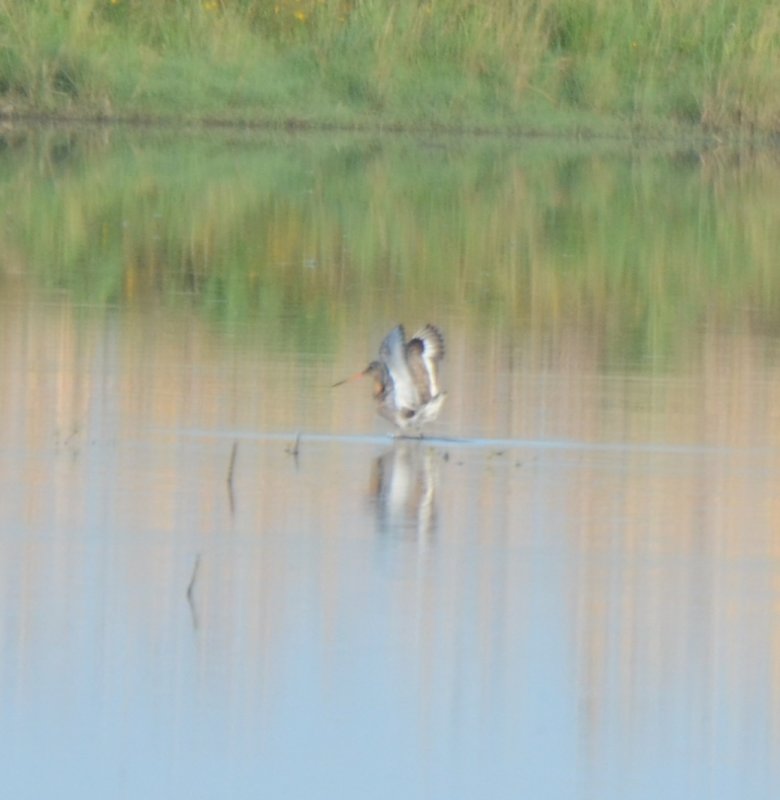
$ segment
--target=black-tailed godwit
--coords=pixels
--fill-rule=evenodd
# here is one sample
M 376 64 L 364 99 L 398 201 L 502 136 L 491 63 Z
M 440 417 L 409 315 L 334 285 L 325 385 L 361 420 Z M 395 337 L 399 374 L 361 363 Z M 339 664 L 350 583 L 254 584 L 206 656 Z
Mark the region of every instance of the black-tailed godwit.
M 380 347 L 378 359 L 373 361 L 361 372 L 333 386 L 337 386 L 355 378 L 371 375 L 374 379 L 374 394 L 378 407 L 378 412 L 404 432 L 411 430 L 419 431 L 424 425 L 436 419 L 447 394 L 440 390 L 438 379 L 438 364 L 444 356 L 445 351 L 443 335 L 435 325 L 427 324 L 406 343 L 403 325 L 396 326 L 385 338 Z

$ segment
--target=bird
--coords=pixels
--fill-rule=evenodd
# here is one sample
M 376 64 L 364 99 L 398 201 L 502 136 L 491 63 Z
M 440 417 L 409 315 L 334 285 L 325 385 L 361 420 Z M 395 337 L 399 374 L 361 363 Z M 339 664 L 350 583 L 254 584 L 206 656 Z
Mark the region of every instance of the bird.
M 444 337 L 438 327 L 428 323 L 407 342 L 403 325 L 399 324 L 387 334 L 380 346 L 378 359 L 371 361 L 364 370 L 333 385 L 338 386 L 351 380 L 370 375 L 374 380 L 373 392 L 379 414 L 392 423 L 404 433 L 411 430 L 421 433 L 422 426 L 437 419 L 447 394 L 440 390 L 438 378 L 438 365 L 445 355 Z

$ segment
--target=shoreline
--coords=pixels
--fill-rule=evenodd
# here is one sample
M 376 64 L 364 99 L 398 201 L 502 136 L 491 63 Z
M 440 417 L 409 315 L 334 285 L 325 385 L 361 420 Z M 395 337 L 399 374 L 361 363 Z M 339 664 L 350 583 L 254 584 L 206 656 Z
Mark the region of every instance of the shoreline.
M 643 126 L 607 117 L 595 119 L 589 114 L 578 121 L 578 115 L 570 113 L 568 122 L 500 124 L 423 122 L 357 118 L 351 121 L 339 121 L 292 116 L 244 117 L 225 115 L 184 116 L 149 113 L 105 114 L 87 110 L 66 112 L 29 110 L 0 111 L 0 126 L 63 126 L 72 125 L 184 130 L 191 132 L 200 130 L 253 131 L 276 133 L 304 133 L 421 136 L 485 139 L 547 140 L 551 141 L 692 146 L 780 147 L 780 133 L 756 132 L 748 135 L 744 130 L 724 131 L 707 130 L 698 125 L 685 126 L 670 122 L 667 129 L 660 124 Z

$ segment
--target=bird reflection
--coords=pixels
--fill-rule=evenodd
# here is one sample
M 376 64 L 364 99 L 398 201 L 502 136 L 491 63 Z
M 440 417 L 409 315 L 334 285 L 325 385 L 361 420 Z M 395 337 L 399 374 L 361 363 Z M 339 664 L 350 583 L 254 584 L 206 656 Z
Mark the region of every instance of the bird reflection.
M 371 477 L 371 492 L 376 508 L 378 528 L 381 533 L 405 537 L 415 536 L 420 539 L 428 539 L 433 536 L 436 526 L 436 512 L 435 495 L 436 485 L 435 450 L 421 441 L 409 440 L 397 440 L 394 445 L 374 462 Z

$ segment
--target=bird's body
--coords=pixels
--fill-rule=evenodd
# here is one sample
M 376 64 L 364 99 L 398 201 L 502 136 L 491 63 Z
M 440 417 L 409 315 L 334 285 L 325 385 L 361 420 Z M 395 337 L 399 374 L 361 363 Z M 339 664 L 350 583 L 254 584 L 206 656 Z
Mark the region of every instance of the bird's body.
M 398 325 L 386 336 L 380 347 L 378 359 L 371 362 L 368 367 L 356 376 L 371 375 L 374 380 L 374 396 L 377 402 L 379 413 L 404 432 L 411 430 L 419 431 L 424 425 L 436 419 L 446 397 L 446 393 L 440 391 L 438 380 L 438 364 L 444 356 L 444 339 L 438 328 L 428 323 L 406 343 L 403 325 Z

